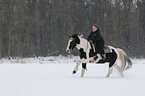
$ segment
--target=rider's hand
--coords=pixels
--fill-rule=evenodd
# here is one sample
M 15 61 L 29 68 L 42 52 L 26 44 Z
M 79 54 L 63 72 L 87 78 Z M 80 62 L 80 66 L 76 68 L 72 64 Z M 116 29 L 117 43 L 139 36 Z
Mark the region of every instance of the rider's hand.
M 93 43 L 92 39 L 91 41 L 90 39 L 89 42 Z

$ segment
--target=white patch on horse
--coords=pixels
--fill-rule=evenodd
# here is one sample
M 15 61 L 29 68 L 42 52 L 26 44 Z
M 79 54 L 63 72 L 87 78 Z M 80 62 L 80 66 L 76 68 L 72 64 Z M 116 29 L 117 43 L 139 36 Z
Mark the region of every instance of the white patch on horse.
M 90 44 L 86 39 L 79 37 L 80 41 L 80 44 L 76 44 L 78 45 L 76 46 L 78 50 L 81 48 L 85 49 L 84 50 L 85 53 L 86 51 L 86 56 L 88 60 L 89 56 L 89 52 L 91 48 L 91 45 Z
M 71 38 L 68 42 L 67 48 L 66 49 L 66 53 L 68 50 L 70 54 L 71 53 L 69 48 L 70 44 L 70 43 L 72 40 Z

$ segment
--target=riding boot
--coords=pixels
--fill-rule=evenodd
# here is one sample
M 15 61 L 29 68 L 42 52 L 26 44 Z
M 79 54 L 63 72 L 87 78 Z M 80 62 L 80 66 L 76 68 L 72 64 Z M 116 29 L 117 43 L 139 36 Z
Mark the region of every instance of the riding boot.
M 99 53 L 102 59 L 105 60 L 106 58 L 104 55 L 104 54 Z M 95 56 L 94 59 L 96 60 L 98 57 L 99 56 Z
M 104 54 L 99 53 L 103 61 L 104 60 L 107 58 L 104 56 Z M 95 58 L 89 63 L 95 63 L 97 58 L 99 57 L 97 56 L 93 57 Z
M 95 63 L 95 62 L 97 59 L 98 57 L 96 52 L 96 55 L 90 63 Z

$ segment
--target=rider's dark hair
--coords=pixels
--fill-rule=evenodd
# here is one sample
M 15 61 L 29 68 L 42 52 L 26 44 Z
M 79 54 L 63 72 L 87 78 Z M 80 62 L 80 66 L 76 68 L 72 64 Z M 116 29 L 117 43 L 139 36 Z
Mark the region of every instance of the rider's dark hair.
M 99 29 L 97 30 L 100 30 L 100 27 L 96 24 L 92 25 L 94 26 Z

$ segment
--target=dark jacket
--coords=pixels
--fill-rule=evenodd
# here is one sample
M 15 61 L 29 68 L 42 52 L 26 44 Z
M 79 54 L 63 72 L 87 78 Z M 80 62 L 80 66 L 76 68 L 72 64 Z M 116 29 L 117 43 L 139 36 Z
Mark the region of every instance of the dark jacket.
M 100 33 L 100 30 L 96 30 L 95 32 L 91 32 L 91 33 L 88 37 L 88 41 L 92 42 L 95 46 L 96 52 L 102 54 L 104 54 L 104 48 L 103 50 L 104 46 L 104 40 Z
M 95 32 L 91 32 L 91 33 L 88 37 L 88 41 L 92 41 L 93 43 L 98 42 L 99 42 L 103 41 L 104 43 L 104 40 L 101 35 L 100 32 L 100 30 L 96 30 Z

